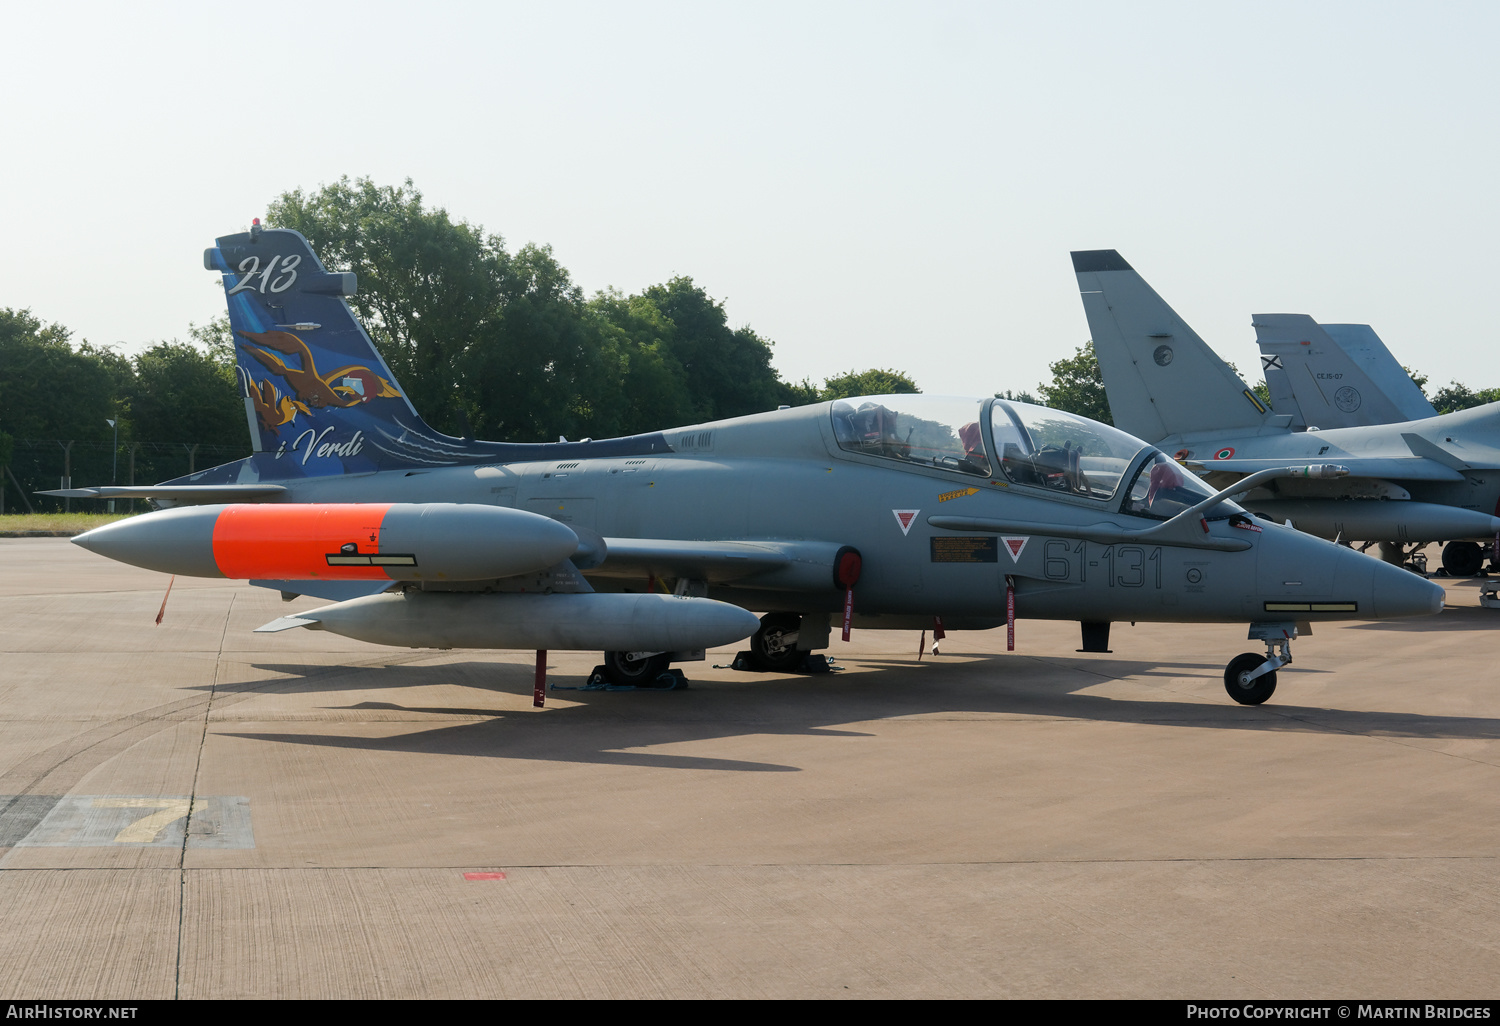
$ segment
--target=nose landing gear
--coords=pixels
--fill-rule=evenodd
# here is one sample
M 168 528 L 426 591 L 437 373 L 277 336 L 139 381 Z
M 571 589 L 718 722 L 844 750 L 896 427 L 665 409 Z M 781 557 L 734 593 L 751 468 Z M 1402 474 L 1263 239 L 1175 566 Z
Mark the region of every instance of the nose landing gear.
M 1249 637 L 1253 640 L 1263 640 L 1267 646 L 1265 656 L 1254 653 L 1244 653 L 1230 661 L 1224 672 L 1225 690 L 1236 702 L 1246 705 L 1259 705 L 1268 700 L 1275 691 L 1277 680 L 1276 669 L 1291 664 L 1290 641 L 1297 636 L 1296 624 L 1260 623 L 1250 625 Z

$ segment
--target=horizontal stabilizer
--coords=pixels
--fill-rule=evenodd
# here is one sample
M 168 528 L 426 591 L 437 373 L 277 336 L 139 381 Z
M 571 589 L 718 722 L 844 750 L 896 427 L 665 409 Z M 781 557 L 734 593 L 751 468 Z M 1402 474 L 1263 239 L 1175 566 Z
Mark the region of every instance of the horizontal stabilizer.
M 76 488 L 41 491 L 36 494 L 68 498 L 137 499 L 164 499 L 183 504 L 246 502 L 268 499 L 286 492 L 285 486 L 274 484 L 219 484 L 209 485 L 103 486 L 88 488 Z

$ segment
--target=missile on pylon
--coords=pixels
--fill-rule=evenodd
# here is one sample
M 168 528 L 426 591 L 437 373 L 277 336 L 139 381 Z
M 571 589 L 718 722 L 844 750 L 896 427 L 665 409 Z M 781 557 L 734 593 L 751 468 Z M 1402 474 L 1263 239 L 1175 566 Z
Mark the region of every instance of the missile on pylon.
M 737 606 L 707 598 L 657 594 L 601 593 L 542 594 L 407 591 L 359 598 L 284 617 L 258 628 L 263 633 L 300 627 L 327 631 L 358 640 L 397 647 L 635 651 L 686 651 L 724 646 L 748 637 L 760 627 L 757 616 Z
M 429 503 L 310 504 L 268 503 L 178 507 L 133 517 L 100 527 L 71 539 L 81 547 L 119 561 L 167 573 L 188 576 L 283 580 L 460 581 L 491 580 L 542 570 L 572 556 L 581 545 L 578 536 L 564 524 L 527 511 L 473 504 Z

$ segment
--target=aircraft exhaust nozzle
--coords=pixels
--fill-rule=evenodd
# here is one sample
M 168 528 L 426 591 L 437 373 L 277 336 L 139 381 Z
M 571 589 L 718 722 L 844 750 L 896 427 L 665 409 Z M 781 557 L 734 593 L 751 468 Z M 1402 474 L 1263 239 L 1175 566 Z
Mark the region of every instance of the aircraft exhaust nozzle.
M 75 544 L 115 560 L 171 574 L 239 579 L 302 580 L 444 581 L 493 580 L 546 569 L 579 551 L 580 538 L 567 526 L 540 515 L 503 507 L 451 503 L 317 504 L 267 503 L 178 507 L 118 521 L 73 538 Z
M 389 593 L 355 599 L 297 614 L 300 625 L 375 644 L 420 648 L 461 648 L 617 651 L 674 651 L 713 648 L 745 639 L 759 628 L 759 619 L 741 607 L 705 598 L 655 594 L 490 594 L 412 591 L 407 594 Z M 279 620 L 261 629 L 278 630 Z

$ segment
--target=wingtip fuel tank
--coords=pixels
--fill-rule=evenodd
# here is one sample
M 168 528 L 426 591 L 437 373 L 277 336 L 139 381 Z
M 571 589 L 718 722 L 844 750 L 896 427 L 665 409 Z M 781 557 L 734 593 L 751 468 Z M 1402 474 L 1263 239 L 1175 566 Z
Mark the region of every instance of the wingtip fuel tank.
M 240 579 L 307 580 L 469 581 L 498 579 L 545 569 L 575 554 L 581 541 L 568 526 L 537 514 L 509 508 L 457 503 L 362 503 L 284 504 L 271 503 L 178 507 L 118 521 L 73 538 L 75 544 L 115 560 L 171 574 Z

